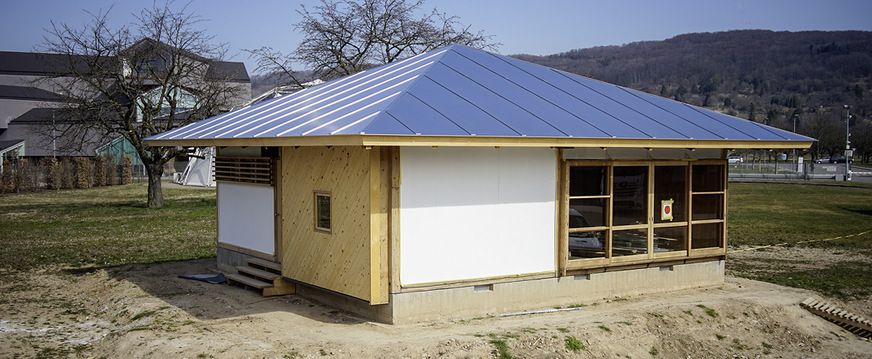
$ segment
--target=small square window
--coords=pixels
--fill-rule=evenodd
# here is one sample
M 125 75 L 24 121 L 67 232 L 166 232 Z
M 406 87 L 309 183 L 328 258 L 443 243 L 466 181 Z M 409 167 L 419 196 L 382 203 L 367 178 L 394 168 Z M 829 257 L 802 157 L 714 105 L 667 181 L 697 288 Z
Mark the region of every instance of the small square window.
M 331 196 L 329 192 L 315 192 L 315 230 L 331 233 Z

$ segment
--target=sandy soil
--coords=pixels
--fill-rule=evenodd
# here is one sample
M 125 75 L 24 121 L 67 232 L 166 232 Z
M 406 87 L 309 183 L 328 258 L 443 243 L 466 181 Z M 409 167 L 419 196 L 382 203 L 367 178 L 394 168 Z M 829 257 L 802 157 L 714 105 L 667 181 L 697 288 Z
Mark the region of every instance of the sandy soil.
M 800 302 L 816 293 L 738 278 L 728 277 L 724 286 L 634 297 L 605 299 L 571 311 L 507 317 L 495 313 L 487 317 L 406 325 L 387 325 L 369 322 L 293 295 L 267 298 L 236 286 L 216 285 L 177 278 L 178 274 L 201 274 L 214 272 L 214 259 L 86 270 L 43 270 L 20 274 L 0 273 L 0 357 L 189 358 L 371 358 L 497 358 L 500 342 L 511 357 L 526 358 L 872 358 L 872 342 L 860 338 L 798 307 Z M 868 305 L 864 303 L 838 303 L 846 309 L 863 311 Z M 567 348 L 573 337 L 583 347 L 574 352 Z

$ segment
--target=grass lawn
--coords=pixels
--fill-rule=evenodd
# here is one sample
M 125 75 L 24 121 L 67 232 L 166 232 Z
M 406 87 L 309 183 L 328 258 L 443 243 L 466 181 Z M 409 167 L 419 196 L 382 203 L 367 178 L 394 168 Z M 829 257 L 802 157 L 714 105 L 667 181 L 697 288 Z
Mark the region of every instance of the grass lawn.
M 731 248 L 784 244 L 777 247 L 729 254 L 726 263 L 728 274 L 790 286 L 814 290 L 825 295 L 847 300 L 868 298 L 872 293 L 872 205 L 872 188 L 853 188 L 829 186 L 794 184 L 731 183 L 729 195 L 728 242 Z M 814 242 L 797 243 L 810 240 Z
M 130 263 L 147 263 L 160 261 L 193 259 L 216 256 L 216 198 L 214 189 L 164 189 L 165 208 L 146 208 L 146 183 L 82 190 L 45 191 L 33 193 L 0 195 L 0 266 L 0 271 L 13 270 L 26 270 L 50 264 L 73 267 L 90 266 L 111 266 Z
M 0 195 L 0 272 L 24 271 L 49 265 L 72 267 L 106 266 L 213 257 L 216 252 L 216 191 L 208 189 L 164 189 L 165 208 L 146 209 L 146 184 L 84 189 Z M 859 298 L 872 294 L 872 232 L 861 235 L 855 235 L 872 229 L 872 188 L 853 188 L 799 184 L 731 183 L 729 195 L 729 222 L 728 233 L 730 249 L 786 243 L 793 249 L 807 248 L 835 253 L 850 253 L 850 257 L 835 256 L 828 260 L 813 260 L 767 256 L 766 249 L 728 255 L 727 270 L 729 274 L 814 290 L 839 298 Z M 855 236 L 826 241 L 796 244 L 801 241 L 826 239 L 850 235 Z

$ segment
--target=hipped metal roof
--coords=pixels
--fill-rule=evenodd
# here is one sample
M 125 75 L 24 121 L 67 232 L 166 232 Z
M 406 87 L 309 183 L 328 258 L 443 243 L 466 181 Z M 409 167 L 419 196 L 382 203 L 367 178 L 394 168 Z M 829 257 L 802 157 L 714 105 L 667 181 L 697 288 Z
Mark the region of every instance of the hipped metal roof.
M 814 139 L 764 125 L 573 74 L 458 45 L 443 48 L 335 80 L 285 96 L 210 118 L 148 138 L 150 145 L 212 146 L 367 145 L 393 145 L 416 146 L 436 145 L 569 146 L 742 148 L 807 148 Z

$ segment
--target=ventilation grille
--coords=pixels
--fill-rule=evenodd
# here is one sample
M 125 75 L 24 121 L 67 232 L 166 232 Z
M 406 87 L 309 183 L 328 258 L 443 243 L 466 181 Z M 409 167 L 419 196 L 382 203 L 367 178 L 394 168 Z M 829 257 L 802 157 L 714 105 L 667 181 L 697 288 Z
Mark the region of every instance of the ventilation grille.
M 267 157 L 217 157 L 215 160 L 215 177 L 216 181 L 231 182 L 237 182 L 269 185 L 273 185 L 272 166 L 271 158 Z

